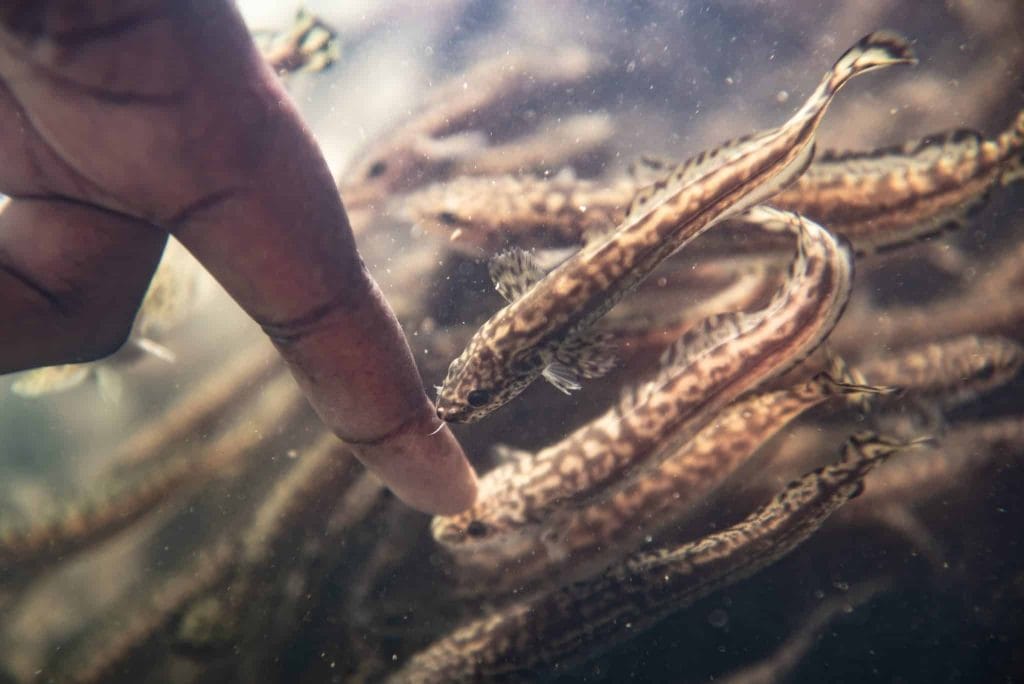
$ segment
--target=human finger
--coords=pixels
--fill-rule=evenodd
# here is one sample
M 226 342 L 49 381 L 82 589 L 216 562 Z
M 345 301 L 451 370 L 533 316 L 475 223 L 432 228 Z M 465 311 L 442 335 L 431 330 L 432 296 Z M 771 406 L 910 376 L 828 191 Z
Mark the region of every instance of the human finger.
M 321 153 L 288 97 L 247 36 L 233 7 L 225 3 L 218 12 L 204 11 L 204 35 L 211 53 L 227 50 L 249 56 L 247 98 L 241 103 L 255 111 L 205 123 L 213 134 L 219 128 L 232 131 L 232 139 L 254 145 L 251 149 L 235 151 L 252 162 L 245 176 L 182 211 L 166 225 L 270 336 L 320 417 L 405 502 L 428 513 L 451 512 L 469 507 L 477 495 L 475 474 L 448 428 L 435 433 L 437 422 L 401 328 L 359 256 L 343 206 Z M 231 67 L 211 59 L 208 70 Z M 214 75 L 213 82 L 229 82 L 228 74 Z

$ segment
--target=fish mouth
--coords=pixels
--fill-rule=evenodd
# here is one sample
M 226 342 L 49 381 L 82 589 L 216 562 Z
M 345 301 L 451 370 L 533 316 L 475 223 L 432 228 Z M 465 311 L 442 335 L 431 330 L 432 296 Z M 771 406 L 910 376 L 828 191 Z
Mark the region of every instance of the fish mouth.
M 462 410 L 456 407 L 438 405 L 436 408 L 436 414 L 438 418 L 446 423 L 462 423 L 469 422 L 469 418 L 468 411 Z

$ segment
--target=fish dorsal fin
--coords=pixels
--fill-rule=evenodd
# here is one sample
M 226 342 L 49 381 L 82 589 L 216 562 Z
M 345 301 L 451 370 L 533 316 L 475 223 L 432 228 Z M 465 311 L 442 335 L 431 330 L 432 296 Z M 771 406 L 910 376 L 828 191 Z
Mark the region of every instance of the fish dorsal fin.
M 656 195 L 663 189 L 664 185 L 663 186 L 660 182 L 640 188 L 635 194 L 628 207 L 625 215 L 627 220 L 636 216 L 646 211 L 648 207 L 652 204 Z
M 766 131 L 742 136 L 728 141 L 716 147 L 703 151 L 681 163 L 672 165 L 656 159 L 646 163 L 642 157 L 640 165 L 634 164 L 630 169 L 630 174 L 638 180 L 650 183 L 637 191 L 626 213 L 626 219 L 635 218 L 680 190 L 730 160 L 743 154 L 762 138 L 770 135 L 773 131 Z
M 542 249 L 537 250 L 531 254 L 535 265 L 544 273 L 551 271 L 579 251 L 579 246 L 573 245 L 574 246 L 565 247 Z
M 878 386 L 869 384 L 864 376 L 859 370 L 849 367 L 844 359 L 827 347 L 825 351 L 828 361 L 826 369 L 814 377 L 811 382 L 819 383 L 822 390 L 830 395 L 845 395 L 849 404 L 854 406 L 864 413 L 869 412 L 873 398 L 885 395 L 897 394 L 901 391 L 899 387 L 887 386 Z
M 757 315 L 738 312 L 713 315 L 703 320 L 688 331 L 675 342 L 666 348 L 659 359 L 659 370 L 650 380 L 635 386 L 627 387 L 620 396 L 619 405 L 621 411 L 628 411 L 649 400 L 652 395 L 668 382 L 679 376 L 695 360 L 724 342 L 744 333 L 760 319 Z
M 489 265 L 489 273 L 496 290 L 507 302 L 511 303 L 515 301 L 528 291 L 545 276 L 545 272 L 537 263 L 531 254 L 520 248 L 513 247 L 501 252 L 492 259 Z
M 974 152 L 985 142 L 981 134 L 973 130 L 961 128 L 934 134 L 899 145 L 887 146 L 865 151 L 845 151 L 827 150 L 820 153 L 815 161 L 823 167 L 838 165 L 856 174 L 883 173 L 910 164 L 919 164 L 926 167 L 934 164 L 943 157 L 954 159 Z
M 654 183 L 666 176 L 675 167 L 676 163 L 670 160 L 650 155 L 643 155 L 630 163 L 627 168 L 627 176 L 640 186 Z
M 546 367 L 542 373 L 543 377 L 558 389 L 566 394 L 581 388 L 581 380 L 603 376 L 615 366 L 616 360 L 611 336 L 606 333 L 595 331 L 589 331 L 569 337 L 556 352 L 554 361 Z
M 676 370 L 687 366 L 711 349 L 715 348 L 725 341 L 733 338 L 748 330 L 757 317 L 741 312 L 733 312 L 713 315 L 706 318 L 693 327 L 674 343 L 664 350 L 659 360 L 660 367 L 664 370 Z
M 527 450 L 520 449 L 504 443 L 496 443 L 490 449 L 490 454 L 494 461 L 496 466 L 500 466 L 521 461 L 527 458 L 532 458 L 533 453 Z

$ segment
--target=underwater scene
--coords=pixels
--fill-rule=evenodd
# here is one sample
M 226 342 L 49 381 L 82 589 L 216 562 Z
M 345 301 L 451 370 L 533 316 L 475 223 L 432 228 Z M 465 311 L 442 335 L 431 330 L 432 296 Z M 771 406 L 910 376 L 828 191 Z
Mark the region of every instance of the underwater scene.
M 28 183 L 19 168 L 50 169 L 51 162 L 0 132 L 0 682 L 1015 682 L 1024 680 L 1024 5 L 1016 0 L 129 2 L 136 14 L 77 30 L 78 13 L 61 2 L 14 2 L 0 10 L 0 121 L 4 128 L 72 142 L 51 145 L 65 160 L 46 183 Z M 169 194 L 218 182 L 223 154 L 210 111 L 236 112 L 239 130 L 272 130 L 276 119 L 253 123 L 250 97 L 265 90 L 303 122 L 351 224 L 331 224 L 355 272 L 370 274 L 387 320 L 401 327 L 416 367 L 372 330 L 341 353 L 337 374 L 309 372 L 306 344 L 345 345 L 363 304 L 341 303 L 343 341 L 315 342 L 320 318 L 280 322 L 246 296 L 190 221 L 251 200 L 254 224 L 230 227 L 239 242 L 218 242 L 268 284 L 266 301 L 301 289 L 307 275 L 278 266 L 291 241 L 318 213 L 292 189 L 307 171 L 275 132 L 224 165 L 281 185 L 284 205 L 213 192 L 183 213 L 138 210 L 147 171 L 133 168 L 120 195 L 102 161 L 118 136 L 132 137 L 117 70 L 69 69 L 73 107 L 108 122 L 112 137 L 76 139 L 51 90 L 36 98 L 28 84 L 41 68 L 87 64 L 106 41 L 126 39 L 110 64 L 141 64 L 152 81 L 184 84 L 249 63 L 217 98 L 190 100 L 186 147 L 211 161 L 195 174 L 166 176 Z M 112 285 L 88 302 L 90 333 L 74 333 L 54 263 L 85 264 L 93 255 L 37 217 L 30 203 L 59 196 L 70 212 L 101 210 L 147 224 L 103 229 L 98 263 Z M 428 405 L 414 443 L 428 445 L 424 458 L 363 417 Z M 59 310 L 58 326 L 37 326 L 16 291 L 26 285 Z M 162 122 L 175 101 L 159 91 L 139 96 L 148 120 Z M 157 243 L 129 256 L 108 246 L 156 228 Z M 178 148 L 171 133 L 143 136 L 143 159 Z M 313 283 L 335 240 L 303 252 Z M 285 226 L 275 244 L 260 241 L 259 216 Z M 157 61 L 182 45 L 206 45 L 180 64 Z

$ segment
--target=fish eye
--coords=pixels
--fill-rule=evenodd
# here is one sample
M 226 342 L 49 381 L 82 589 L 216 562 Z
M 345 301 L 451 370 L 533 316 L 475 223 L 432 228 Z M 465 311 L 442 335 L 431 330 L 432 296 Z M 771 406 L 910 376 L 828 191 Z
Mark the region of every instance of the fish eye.
M 479 538 L 486 536 L 488 532 L 487 525 L 478 520 L 473 520 L 468 525 L 466 529 L 467 534 L 472 537 Z
M 455 214 L 451 212 L 447 211 L 443 211 L 438 214 L 438 221 L 446 225 L 453 225 L 457 222 L 457 218 Z
M 387 169 L 387 163 L 384 161 L 378 161 L 372 164 L 367 173 L 367 178 L 374 178 L 379 176 L 385 173 Z
M 487 404 L 490 399 L 490 395 L 489 391 L 477 389 L 470 392 L 467 396 L 467 401 L 469 405 L 475 408 L 481 407 Z

